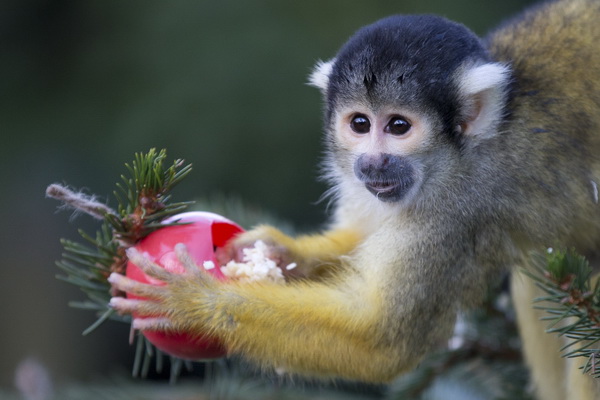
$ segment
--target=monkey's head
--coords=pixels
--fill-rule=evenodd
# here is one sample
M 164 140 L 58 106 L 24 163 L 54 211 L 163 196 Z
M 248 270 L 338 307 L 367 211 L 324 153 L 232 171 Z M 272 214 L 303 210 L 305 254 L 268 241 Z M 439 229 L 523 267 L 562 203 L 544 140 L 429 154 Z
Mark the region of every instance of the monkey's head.
M 509 79 L 508 67 L 491 61 L 479 38 L 462 25 L 434 16 L 392 16 L 360 29 L 341 49 L 334 59 L 317 65 L 310 78 L 310 83 L 322 91 L 325 98 L 325 123 L 328 149 L 327 172 L 337 186 L 361 187 L 363 192 L 375 195 L 378 200 L 389 203 L 408 202 L 420 191 L 434 186 L 446 176 L 460 171 L 461 158 L 468 149 L 495 135 L 504 109 L 506 85 Z

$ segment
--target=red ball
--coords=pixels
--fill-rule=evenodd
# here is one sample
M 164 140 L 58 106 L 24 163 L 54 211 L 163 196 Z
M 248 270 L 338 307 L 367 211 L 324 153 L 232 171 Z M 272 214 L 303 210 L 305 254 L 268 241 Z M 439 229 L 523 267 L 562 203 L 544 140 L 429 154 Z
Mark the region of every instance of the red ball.
M 229 220 L 217 214 L 205 212 L 189 212 L 176 215 L 164 221 L 166 223 L 177 221 L 188 224 L 169 226 L 154 231 L 134 246 L 140 253 L 146 253 L 159 265 L 169 271 L 177 273 L 184 273 L 184 268 L 175 255 L 174 246 L 179 243 L 185 244 L 190 254 L 198 266 L 206 273 L 210 273 L 219 279 L 226 279 L 219 269 L 215 254 L 216 249 L 224 246 L 231 238 L 244 231 L 241 227 Z M 144 331 L 143 335 L 160 350 L 177 357 L 190 360 L 211 359 L 222 357 L 226 354 L 226 350 L 215 337 L 193 335 L 188 332 L 167 332 Z M 137 281 L 157 285 L 165 285 L 160 281 L 148 276 L 133 263 L 128 261 L 126 273 L 128 277 Z M 211 261 L 216 265 L 214 269 L 204 270 L 203 263 L 207 261 Z M 127 298 L 141 298 L 128 293 Z

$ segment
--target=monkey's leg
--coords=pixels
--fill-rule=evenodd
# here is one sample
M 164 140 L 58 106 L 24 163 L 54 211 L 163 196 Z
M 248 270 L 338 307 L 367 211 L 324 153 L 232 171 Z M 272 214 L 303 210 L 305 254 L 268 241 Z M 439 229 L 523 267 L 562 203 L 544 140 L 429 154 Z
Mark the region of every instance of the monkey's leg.
M 533 299 L 544 294 L 540 289 L 536 287 L 531 278 L 516 271 L 512 273 L 511 288 L 514 306 L 516 311 L 524 355 L 527 363 L 530 367 L 531 373 L 531 378 L 538 400 L 548 400 L 583 399 L 585 398 L 567 396 L 566 387 L 566 361 L 561 358 L 559 349 L 565 344 L 556 334 L 545 334 L 546 323 L 539 319 L 545 315 L 543 311 L 534 309 Z

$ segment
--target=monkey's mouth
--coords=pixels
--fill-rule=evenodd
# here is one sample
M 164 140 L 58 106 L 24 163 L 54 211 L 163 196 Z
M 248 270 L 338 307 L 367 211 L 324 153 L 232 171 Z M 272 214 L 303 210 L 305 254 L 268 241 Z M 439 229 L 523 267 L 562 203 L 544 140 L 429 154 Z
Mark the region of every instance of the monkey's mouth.
M 379 200 L 383 202 L 394 202 L 399 201 L 405 197 L 413 186 L 416 178 L 414 169 L 410 161 L 403 157 L 386 154 L 382 154 L 378 156 L 371 156 L 363 153 L 355 162 L 354 167 L 355 175 L 363 184 L 366 189 Z
M 389 182 L 369 181 L 364 183 L 365 185 L 369 191 L 370 191 L 374 194 L 383 194 L 394 191 L 400 184 L 400 182 Z
M 364 181 L 365 186 L 369 192 L 376 196 L 380 200 L 386 202 L 392 202 L 397 201 L 404 197 L 410 185 L 406 185 L 405 182 L 399 181 Z

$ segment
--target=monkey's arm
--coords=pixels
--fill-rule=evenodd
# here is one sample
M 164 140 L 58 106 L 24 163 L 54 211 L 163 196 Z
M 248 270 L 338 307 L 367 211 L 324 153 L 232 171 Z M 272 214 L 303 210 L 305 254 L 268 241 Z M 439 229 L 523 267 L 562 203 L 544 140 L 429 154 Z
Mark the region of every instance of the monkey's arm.
M 294 274 L 306 277 L 310 277 L 315 273 L 323 268 L 340 267 L 340 257 L 351 253 L 363 238 L 363 234 L 359 230 L 348 228 L 331 229 L 320 234 L 304 235 L 294 238 L 287 235 L 272 226 L 261 225 L 241 235 L 233 242 L 232 251 L 253 245 L 258 240 L 264 241 L 269 247 L 269 257 L 277 262 L 281 267 L 293 262 L 299 266 L 294 269 Z
M 368 246 L 360 246 L 342 276 L 321 282 L 297 281 L 286 285 L 268 284 L 242 284 L 217 282 L 188 262 L 188 274 L 174 275 L 132 254 L 132 260 L 150 274 L 168 283 L 159 287 L 140 284 L 114 273 L 109 280 L 119 289 L 153 299 L 149 301 L 115 298 L 111 303 L 118 311 L 161 317 L 135 320 L 134 327 L 141 329 L 173 329 L 217 336 L 232 353 L 238 354 L 263 366 L 281 368 L 287 371 L 321 377 L 338 377 L 375 382 L 389 381 L 400 373 L 414 367 L 426 352 L 451 333 L 456 310 L 456 281 L 445 278 L 433 284 L 430 276 L 439 265 L 430 265 L 431 257 L 411 265 L 412 257 L 422 255 L 410 250 L 411 241 L 398 238 L 390 243 L 387 231 L 368 239 Z M 398 249 L 392 246 L 401 244 L 406 259 L 399 259 Z M 353 263 L 368 263 L 364 269 L 358 270 Z
M 291 372 L 328 377 L 344 376 L 348 378 L 376 381 L 389 379 L 397 361 L 384 346 L 374 339 L 377 334 L 377 324 L 381 321 L 379 299 L 357 282 L 341 283 L 333 287 L 313 282 L 294 283 L 288 286 L 273 284 L 219 284 L 204 275 L 160 277 L 169 284 L 164 287 L 150 288 L 122 277 L 112 276 L 111 280 L 116 287 L 144 296 L 160 298 L 160 303 L 115 299 L 111 304 L 119 310 L 154 315 L 167 313 L 168 319 L 136 319 L 133 327 L 140 329 L 174 329 L 197 333 L 211 333 L 226 345 L 229 352 L 240 355 L 263 366 L 282 369 Z

